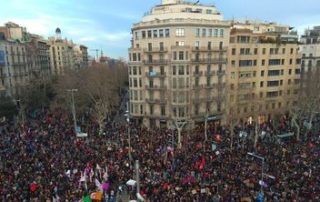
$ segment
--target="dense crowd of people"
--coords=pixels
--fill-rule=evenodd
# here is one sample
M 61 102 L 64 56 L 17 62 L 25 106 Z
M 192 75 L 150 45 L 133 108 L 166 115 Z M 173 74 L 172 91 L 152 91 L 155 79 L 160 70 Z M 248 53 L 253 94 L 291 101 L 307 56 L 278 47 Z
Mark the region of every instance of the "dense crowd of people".
M 135 187 L 129 187 L 129 191 L 125 191 L 126 182 L 131 179 L 135 179 L 134 160 L 139 160 L 140 166 L 140 194 L 147 201 L 163 202 L 222 201 L 254 201 L 262 190 L 265 201 L 320 201 L 319 137 L 320 131 L 313 131 L 300 141 L 295 141 L 294 137 L 286 141 L 273 141 L 276 131 L 287 132 L 291 130 L 289 121 L 282 120 L 276 129 L 269 123 L 261 125 L 261 130 L 265 130 L 268 138 L 260 139 L 255 149 L 250 133 L 251 129 L 249 125 L 244 128 L 237 127 L 234 140 L 234 146 L 230 148 L 230 132 L 227 127 L 215 126 L 208 126 L 209 141 L 204 142 L 204 126 L 199 126 L 191 131 L 182 133 L 183 138 L 181 150 L 172 141 L 172 133 L 177 140 L 177 136 L 173 131 L 165 129 L 155 129 L 149 130 L 133 124 L 130 125 L 131 141 L 131 160 L 129 156 L 127 125 L 119 124 L 109 124 L 104 135 L 98 135 L 98 125 L 93 121 L 87 121 L 87 126 L 88 137 L 78 139 L 74 133 L 72 120 L 67 112 L 58 109 L 53 111 L 39 111 L 31 115 L 23 125 L 15 125 L 9 122 L 4 122 L 0 127 L 0 200 L 8 202 L 25 201 L 88 201 L 92 193 L 102 193 L 102 201 L 121 201 L 120 196 L 126 192 L 130 197 L 134 198 Z M 264 164 L 260 159 L 250 156 L 247 152 L 252 152 L 264 158 Z M 240 138 L 239 131 L 246 131 L 249 136 Z M 262 170 L 265 175 L 261 176 Z

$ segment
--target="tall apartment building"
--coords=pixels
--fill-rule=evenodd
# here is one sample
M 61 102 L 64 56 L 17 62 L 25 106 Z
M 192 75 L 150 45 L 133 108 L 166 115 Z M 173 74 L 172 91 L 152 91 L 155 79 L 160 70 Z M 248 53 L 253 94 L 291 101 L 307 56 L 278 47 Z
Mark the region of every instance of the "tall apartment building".
M 74 44 L 71 40 L 64 39 L 63 40 L 61 36 L 61 32 L 60 28 L 56 28 L 56 36 L 54 37 L 49 37 L 50 53 L 50 62 L 51 74 L 56 75 L 64 74 L 67 70 L 73 70 L 83 68 L 88 66 L 88 56 L 87 47 L 86 47 L 82 45 L 78 45 Z
M 56 36 L 54 37 L 49 37 L 50 53 L 50 62 L 51 74 L 53 75 L 57 75 L 64 74 L 67 70 L 71 70 L 74 69 L 74 58 L 75 60 L 73 48 L 74 46 L 73 42 L 66 39 L 62 39 L 61 35 L 61 31 L 58 27 L 56 30 Z
M 161 4 L 153 7 L 151 11 L 144 16 L 140 22 L 133 25 L 132 32 L 132 44 L 129 52 L 130 114 L 132 118 L 148 127 L 172 127 L 178 120 L 192 125 L 198 122 L 203 122 L 207 116 L 211 119 L 220 119 L 222 113 L 225 109 L 224 99 L 225 93 L 224 88 L 226 81 L 225 75 L 227 60 L 227 51 L 230 29 L 230 24 L 223 20 L 222 14 L 213 6 L 192 3 L 176 0 L 163 0 Z
M 315 73 L 316 71 L 320 71 L 320 26 L 317 26 L 312 29 L 310 29 L 306 30 L 304 35 L 301 36 L 301 39 L 300 52 L 302 56 L 301 67 L 302 75 L 302 79 L 303 81 L 307 81 L 311 74 Z
M 0 27 L 1 38 L 0 41 L 0 51 L 2 52 L 3 56 L 2 64 L 0 64 L 0 78 L 1 84 L 5 89 L 2 95 L 13 96 L 18 97 L 23 89 L 29 82 L 32 77 L 33 71 L 38 68 L 34 62 L 34 56 L 31 48 L 31 39 L 30 34 L 25 30 L 27 29 L 11 22 L 7 22 L 4 26 Z
M 26 86 L 30 80 L 32 73 L 32 62 L 31 55 L 28 53 L 26 44 L 20 42 L 8 40 L 0 40 L 0 51 L 4 53 L 4 61 L 0 67 L 0 80 L 3 87 L 4 85 L 6 93 L 2 93 L 8 96 L 19 96 L 22 90 L 22 87 Z
M 87 47 L 82 45 L 77 45 L 73 47 L 74 55 L 74 69 L 81 69 L 87 67 L 88 67 L 88 58 Z
M 47 40 L 46 40 L 42 37 L 38 35 L 32 34 L 31 37 L 31 42 L 29 48 L 33 55 L 33 60 L 35 68 L 35 72 L 37 75 L 38 76 L 46 77 L 50 75 L 50 64 L 49 49 L 50 47 Z
M 297 33 L 291 32 L 289 27 L 278 25 L 274 23 L 267 24 L 251 22 L 248 21 L 244 23 L 238 23 L 232 22 L 232 27 L 230 35 L 230 42 L 228 52 L 228 64 L 227 73 L 228 77 L 227 82 L 228 101 L 227 114 L 230 117 L 240 119 L 246 121 L 251 117 L 255 121 L 262 122 L 266 121 L 268 117 L 286 112 L 297 100 L 300 80 L 300 61 L 298 39 Z
M 88 57 L 88 47 L 84 46 L 85 45 L 80 45 L 80 49 L 82 56 L 82 63 L 83 67 L 88 67 L 89 60 Z

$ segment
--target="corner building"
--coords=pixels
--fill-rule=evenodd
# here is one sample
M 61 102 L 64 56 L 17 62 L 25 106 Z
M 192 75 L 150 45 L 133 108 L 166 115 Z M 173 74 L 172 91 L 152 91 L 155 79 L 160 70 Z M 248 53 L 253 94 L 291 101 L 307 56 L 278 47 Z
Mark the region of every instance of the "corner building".
M 144 16 L 140 22 L 133 25 L 132 32 L 132 44 L 129 50 L 129 64 L 130 110 L 131 118 L 148 127 L 173 127 L 176 120 L 187 122 L 190 127 L 208 117 L 212 120 L 219 120 L 225 107 L 224 103 L 226 78 L 227 50 L 230 28 L 230 24 L 223 20 L 223 16 L 215 7 L 175 0 L 163 0 L 161 4 L 153 7 L 151 11 Z
M 261 123 L 277 115 L 282 115 L 287 112 L 297 103 L 300 83 L 300 74 L 301 70 L 300 65 L 301 61 L 299 51 L 298 36 L 296 32 L 290 31 L 288 26 L 280 25 L 273 23 L 263 23 L 246 21 L 245 23 L 233 22 L 230 37 L 230 42 L 228 52 L 228 69 L 227 67 L 228 83 L 227 91 L 228 93 L 227 116 L 231 118 L 246 121 L 252 120 Z

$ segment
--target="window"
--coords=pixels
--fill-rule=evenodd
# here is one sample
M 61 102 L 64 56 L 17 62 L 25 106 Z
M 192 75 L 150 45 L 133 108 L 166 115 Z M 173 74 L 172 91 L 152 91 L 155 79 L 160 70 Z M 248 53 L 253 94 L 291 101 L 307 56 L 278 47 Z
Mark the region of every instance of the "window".
M 175 74 L 176 76 L 176 66 L 173 66 L 172 71 L 174 76 Z
M 282 54 L 285 54 L 285 48 L 282 49 Z
M 211 70 L 211 65 L 207 65 L 207 74 L 210 74 Z
M 263 87 L 264 82 L 262 80 L 260 83 L 260 87 Z
M 257 55 L 258 53 L 258 48 L 255 48 L 254 51 L 254 55 Z
M 232 60 L 231 62 L 232 66 L 235 66 L 235 60 Z
M 133 84 L 134 82 L 133 87 L 138 87 L 138 83 L 136 78 L 134 78 L 133 82 L 134 80 Z
M 204 27 L 202 30 L 202 37 L 206 37 L 206 29 Z
M 166 114 L 165 106 L 161 106 L 161 116 L 165 116 Z
M 185 42 L 183 41 L 179 41 L 178 44 L 178 46 L 184 46 L 185 44 Z
M 184 75 L 184 66 L 179 66 L 179 70 L 178 71 L 179 75 Z
M 150 30 L 148 30 L 148 38 L 152 38 L 152 31 Z
M 206 14 L 212 14 L 212 10 L 208 9 L 206 10 Z
M 212 29 L 207 30 L 209 31 L 208 36 L 210 37 L 214 36 L 213 35 Z
M 198 87 L 199 85 L 199 77 L 195 77 L 195 87 Z
M 148 43 L 148 51 L 152 51 L 152 43 Z
M 268 72 L 268 76 L 279 76 L 280 74 L 280 70 L 269 70 Z
M 133 75 L 137 75 L 137 70 L 136 66 L 133 66 Z
M 207 86 L 210 86 L 211 84 L 211 77 L 207 77 Z
M 279 92 L 277 91 L 270 91 L 272 92 L 267 92 L 267 97 L 269 98 L 274 97 L 278 97 L 279 96 Z
M 289 75 L 293 74 L 292 73 L 292 69 L 289 69 Z
M 164 49 L 164 44 L 165 43 L 161 42 L 159 43 L 160 51 L 163 51 Z
M 184 52 L 183 51 L 179 51 L 179 60 L 184 60 Z
M 138 34 L 138 32 L 135 32 L 135 40 L 138 40 L 139 39 Z
M 165 29 L 165 37 L 170 37 L 170 29 Z
M 159 32 L 159 36 L 160 38 L 164 37 L 164 33 L 163 29 L 160 29 Z
M 234 47 L 232 50 L 232 55 L 236 55 L 236 49 Z
M 270 66 L 279 65 L 281 64 L 281 60 L 279 59 L 271 59 L 270 58 L 269 63 Z
M 153 105 L 150 105 L 150 113 L 152 116 L 154 112 L 154 108 Z
M 200 37 L 200 28 L 197 28 L 196 31 L 196 37 Z
M 158 37 L 158 30 L 153 30 L 153 37 L 156 38 Z
M 239 67 L 253 66 L 254 64 L 255 63 L 251 60 L 240 60 L 239 63 Z
M 224 35 L 224 29 L 220 29 L 220 37 L 223 37 Z
M 173 60 L 177 60 L 177 52 L 175 50 L 173 53 Z
M 263 48 L 263 52 L 262 50 L 264 56 L 265 53 L 266 55 L 266 48 Z
M 149 87 L 152 87 L 150 88 L 154 87 L 154 84 L 153 79 L 150 79 L 149 82 Z
M 268 87 L 272 87 L 279 86 L 279 81 L 277 80 L 273 81 L 268 81 L 267 84 Z
M 218 37 L 218 29 L 214 29 L 214 37 Z
M 265 64 L 265 60 L 263 58 L 262 62 L 262 66 L 266 65 Z
M 160 66 L 160 74 L 162 75 L 166 74 L 164 72 L 164 66 Z
M 176 36 L 181 37 L 185 36 L 185 32 L 184 28 L 177 28 L 176 31 Z

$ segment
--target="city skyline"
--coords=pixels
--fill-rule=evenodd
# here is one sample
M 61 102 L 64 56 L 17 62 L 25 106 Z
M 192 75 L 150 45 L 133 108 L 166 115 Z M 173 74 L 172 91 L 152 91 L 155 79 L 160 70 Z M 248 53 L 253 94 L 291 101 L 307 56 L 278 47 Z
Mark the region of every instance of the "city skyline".
M 89 47 L 89 49 L 102 49 L 105 56 L 116 58 L 122 57 L 127 59 L 127 50 L 130 46 L 131 32 L 132 24 L 138 22 L 142 17 L 141 13 L 147 13 L 154 5 L 162 3 L 160 0 L 140 0 L 139 2 L 124 0 L 119 0 L 115 2 L 105 2 L 101 0 L 97 0 L 95 4 L 84 0 L 77 1 L 49 0 L 44 1 L 30 0 L 26 1 L 18 0 L 11 0 L 6 3 L 6 9 L 2 13 L 0 20 L 0 25 L 10 21 L 17 23 L 27 28 L 28 32 L 41 35 L 45 37 L 54 36 L 56 27 L 60 27 L 62 31 L 62 36 L 72 40 L 77 43 L 83 44 Z M 251 0 L 240 0 L 235 2 L 230 0 L 222 1 L 215 1 L 203 0 L 199 3 L 210 4 L 214 4 L 218 10 L 222 12 L 226 20 L 237 19 L 249 19 L 265 21 L 269 22 L 274 21 L 281 24 L 286 24 L 295 27 L 301 35 L 304 28 L 315 26 L 320 20 L 320 14 L 317 13 L 317 9 L 320 4 L 317 0 L 309 0 L 307 4 L 301 1 L 293 4 L 288 0 L 282 1 L 269 0 L 262 3 Z M 90 55 L 95 56 L 95 52 L 89 51 Z

